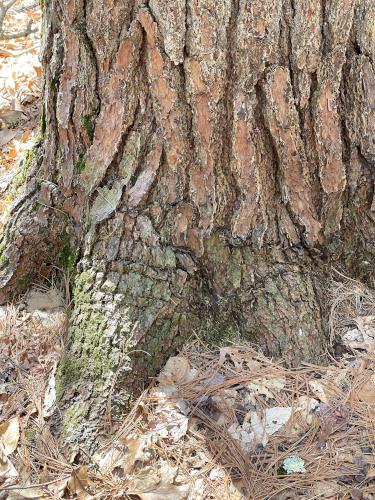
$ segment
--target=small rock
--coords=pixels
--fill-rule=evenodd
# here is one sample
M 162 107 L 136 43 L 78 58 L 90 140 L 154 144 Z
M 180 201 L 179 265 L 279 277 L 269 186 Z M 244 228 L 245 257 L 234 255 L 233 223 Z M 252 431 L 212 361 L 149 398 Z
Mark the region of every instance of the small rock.
M 26 298 L 27 311 L 32 314 L 36 312 L 40 313 L 41 311 L 50 312 L 62 312 L 64 308 L 64 302 L 62 297 L 59 291 L 55 289 L 51 289 L 46 292 L 38 290 L 32 289 L 28 294 Z

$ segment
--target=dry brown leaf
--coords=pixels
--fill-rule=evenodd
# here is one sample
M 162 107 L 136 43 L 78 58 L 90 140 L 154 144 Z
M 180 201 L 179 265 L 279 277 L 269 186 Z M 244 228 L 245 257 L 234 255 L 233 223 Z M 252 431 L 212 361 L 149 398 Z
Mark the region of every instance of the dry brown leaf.
M 0 425 L 0 442 L 3 447 L 4 452 L 6 456 L 10 455 L 17 447 L 19 439 L 20 434 L 19 425 L 19 417 L 15 417 L 7 421 Z
M 3 48 L 1 48 L 0 51 L 0 57 L 9 57 L 13 55 L 12 53 Z
M 20 139 L 20 141 L 25 142 L 29 139 L 32 133 L 32 131 L 30 130 L 25 130 L 21 136 Z
M 13 159 L 16 158 L 18 153 L 17 154 L 17 149 L 14 147 L 13 147 L 9 150 L 8 155 L 8 157 Z
M 189 490 L 189 485 L 165 485 L 161 484 L 160 486 L 153 490 L 148 492 L 142 493 L 137 493 L 137 497 L 138 495 L 141 500 L 181 500 L 187 498 Z
M 309 386 L 315 398 L 319 400 L 323 403 L 328 403 L 329 399 L 326 393 L 326 391 L 324 385 L 320 382 L 316 380 L 310 380 L 309 382 Z
M 66 478 L 66 477 L 49 485 L 48 486 L 48 490 L 50 494 L 50 497 L 55 498 L 61 498 L 66 490 L 68 480 L 71 478 Z
M 0 445 L 0 478 L 3 480 L 11 478 L 14 478 L 18 476 L 18 474 L 15 468 L 12 463 L 8 458 L 4 450 L 3 446 Z
M 368 403 L 375 403 L 375 382 L 374 377 L 370 377 L 372 378 L 368 380 L 361 385 L 356 392 L 357 395 L 359 400 Z
M 42 68 L 39 66 L 33 66 L 33 68 L 38 78 L 41 77 L 42 73 Z
M 159 382 L 174 382 L 179 383 L 183 382 L 186 378 L 189 372 L 190 367 L 189 363 L 186 358 L 180 356 L 170 357 L 158 378 Z
M 151 446 L 151 442 L 147 439 L 136 438 L 132 439 L 131 438 L 126 440 L 128 452 L 123 458 L 123 466 L 125 474 L 127 474 L 131 472 L 136 462 L 139 461 L 144 463 L 148 461 L 147 452 Z
M 90 497 L 86 490 L 90 483 L 88 476 L 88 471 L 87 466 L 81 466 L 73 471 L 72 474 L 67 483 L 67 488 L 70 495 L 76 495 L 79 500 L 85 500 Z
M 19 119 L 20 119 L 24 112 L 20 111 L 11 109 L 3 109 L 5 110 L 0 110 L 0 119 L 4 121 L 9 124 Z M 9 93 L 12 94 L 11 90 Z
M 324 448 L 329 437 L 338 431 L 346 432 L 349 421 L 349 413 L 350 415 L 349 407 L 343 403 L 336 405 L 329 403 L 323 403 L 320 407 L 319 416 L 321 428 L 318 436 L 317 445 L 320 449 Z
M 275 394 L 279 393 L 284 387 L 286 382 L 285 379 L 269 379 L 263 378 L 261 379 L 256 379 L 246 385 L 246 387 L 250 392 L 250 396 L 249 398 L 255 405 L 256 401 L 255 395 L 260 395 L 264 396 L 266 400 L 273 399 L 275 398 Z
M 330 481 L 324 480 L 326 481 L 318 481 L 314 487 L 312 492 L 315 498 L 337 498 L 333 496 L 338 492 L 338 486 L 336 482 L 334 481 Z
M 48 498 L 49 496 L 45 489 L 42 488 L 37 486 L 32 487 L 22 488 L 12 490 L 12 494 L 17 495 L 20 497 L 24 498 L 37 499 L 41 499 Z

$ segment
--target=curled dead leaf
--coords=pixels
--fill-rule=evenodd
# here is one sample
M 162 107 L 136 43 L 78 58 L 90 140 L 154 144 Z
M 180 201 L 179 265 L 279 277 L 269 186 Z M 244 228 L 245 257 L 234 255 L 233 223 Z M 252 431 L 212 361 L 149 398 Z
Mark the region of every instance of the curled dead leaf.
M 328 396 L 327 396 L 325 388 L 323 384 L 317 380 L 310 380 L 308 383 L 311 390 L 315 398 L 322 402 L 323 403 L 327 403 L 329 400 Z
M 19 418 L 15 417 L 7 421 L 0 425 L 0 443 L 3 447 L 3 451 L 5 454 L 7 456 L 14 452 L 17 447 L 19 439 L 20 434 L 19 425 Z
M 189 363 L 187 359 L 181 356 L 170 357 L 158 378 L 158 382 L 167 382 L 180 383 L 187 380 L 185 379 L 190 379 L 189 375 L 190 367 Z
M 70 495 L 76 496 L 80 500 L 86 500 L 92 496 L 85 490 L 90 484 L 87 466 L 81 466 L 74 470 L 73 470 L 72 474 L 67 483 L 67 489 Z
M 143 464 L 148 463 L 152 456 L 152 450 L 151 452 L 152 443 L 151 436 L 147 435 L 140 436 L 131 435 L 122 443 L 115 443 L 108 449 L 104 455 L 95 454 L 94 458 L 102 473 L 107 474 L 118 468 L 122 468 L 125 474 L 131 473 L 136 463 L 139 462 Z

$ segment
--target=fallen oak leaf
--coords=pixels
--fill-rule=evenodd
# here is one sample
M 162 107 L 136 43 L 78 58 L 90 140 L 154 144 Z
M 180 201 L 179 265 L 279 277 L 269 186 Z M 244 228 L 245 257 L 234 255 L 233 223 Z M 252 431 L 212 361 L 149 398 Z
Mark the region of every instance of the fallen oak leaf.
M 315 398 L 319 400 L 323 403 L 328 403 L 329 399 L 326 393 L 326 391 L 324 386 L 325 385 L 320 382 L 316 380 L 310 380 L 308 383 L 309 387 L 311 390 Z
M 135 438 L 128 438 L 126 442 L 127 448 L 127 454 L 124 458 L 123 465 L 124 473 L 128 474 L 132 471 L 134 467 L 137 462 L 147 463 L 151 457 L 151 441 L 150 437 L 146 436 L 142 436 Z
M 0 51 L 0 57 L 16 57 L 17 55 L 10 51 L 3 48 L 1 48 Z
M 363 498 L 363 493 L 359 490 L 361 489 L 354 488 L 349 491 L 350 497 L 353 500 L 362 500 Z
M 158 377 L 158 381 L 162 383 L 180 383 L 186 381 L 188 375 L 191 368 L 188 361 L 185 357 L 181 356 L 176 356 L 168 359 L 166 364 L 161 372 Z
M 33 68 L 38 78 L 42 76 L 42 68 L 39 66 L 33 66 Z
M 251 424 L 250 429 L 254 434 L 256 442 L 260 443 L 264 446 L 268 443 L 269 437 L 282 428 L 288 421 L 292 414 L 292 407 L 273 407 L 265 410 L 260 418 L 256 412 L 249 412 L 245 417 L 245 421 L 250 417 Z

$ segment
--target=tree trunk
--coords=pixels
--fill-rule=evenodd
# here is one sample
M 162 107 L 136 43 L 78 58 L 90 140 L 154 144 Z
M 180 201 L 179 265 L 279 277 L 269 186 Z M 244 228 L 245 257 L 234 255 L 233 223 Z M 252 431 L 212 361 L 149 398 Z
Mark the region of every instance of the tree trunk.
M 75 263 L 74 304 L 67 348 L 59 369 L 59 387 L 68 435 L 91 440 L 110 400 L 114 414 L 121 412 L 146 381 L 195 331 L 213 343 L 234 335 L 258 342 L 269 354 L 282 358 L 287 364 L 322 361 L 327 347 L 326 314 L 326 289 L 332 264 L 358 279 L 374 279 L 375 67 L 375 3 L 371 0 L 127 0 L 50 0 L 44 4 L 44 53 L 45 80 L 42 122 L 43 140 L 35 160 L 34 187 L 4 231 L 0 301 L 23 287 L 22 274 L 57 260 L 70 268 Z

